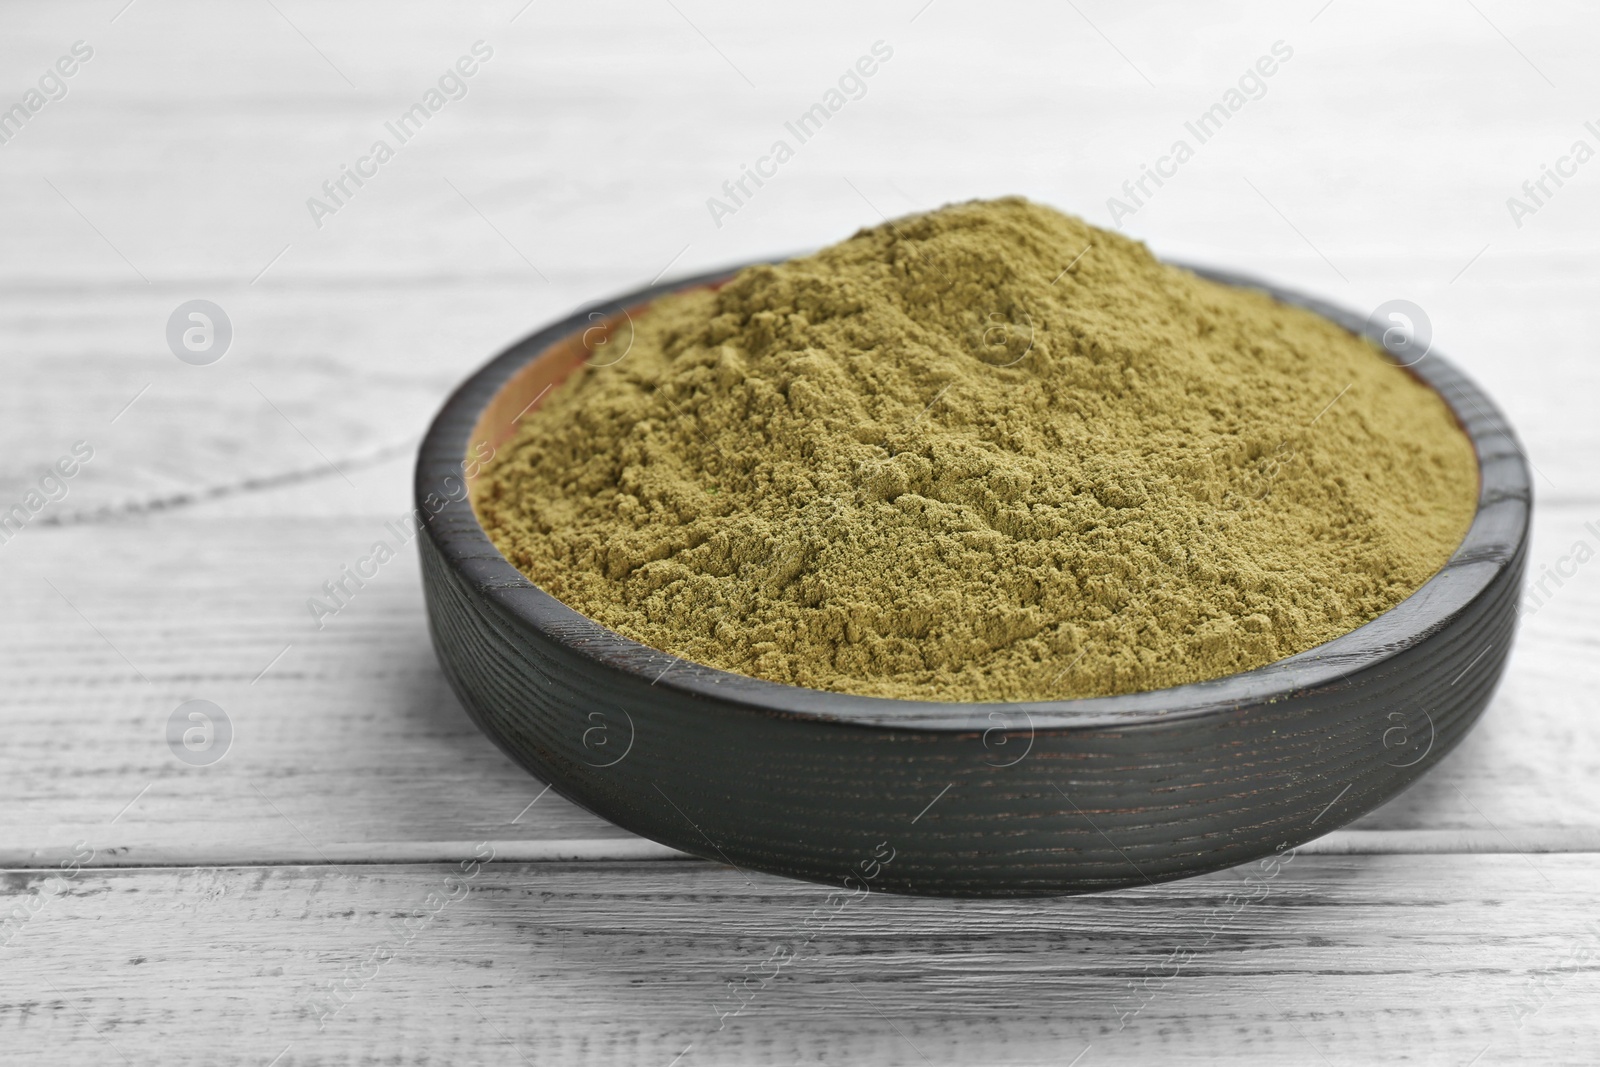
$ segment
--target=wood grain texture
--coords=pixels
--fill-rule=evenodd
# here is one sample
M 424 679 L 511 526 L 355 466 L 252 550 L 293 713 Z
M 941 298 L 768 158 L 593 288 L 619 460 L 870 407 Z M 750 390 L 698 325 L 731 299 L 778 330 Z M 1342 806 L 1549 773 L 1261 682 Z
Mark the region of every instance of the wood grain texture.
M 109 523 L 33 529 L 0 550 L 0 595 L 15 609 L 0 615 L 0 673 L 6 680 L 0 836 L 12 861 L 34 849 L 64 849 L 83 837 L 137 859 L 143 849 L 214 845 L 236 856 L 253 847 L 264 862 L 285 846 L 480 839 L 589 839 L 621 836 L 622 832 L 549 793 L 523 813 L 542 787 L 502 756 L 471 725 L 439 675 L 428 641 L 412 545 L 319 632 L 304 600 L 383 531 L 388 509 L 341 518 L 312 515 L 327 479 Z M 1505 681 L 1476 730 L 1421 783 L 1355 825 L 1365 829 L 1576 833 L 1600 829 L 1600 745 L 1583 724 L 1600 678 L 1589 629 L 1600 606 L 1600 566 L 1581 568 L 1544 607 L 1524 617 Z M 198 697 L 217 701 L 236 723 L 234 746 L 220 762 L 202 769 L 179 764 L 165 745 L 166 720 L 181 701 Z M 1543 508 L 1529 559 L 1532 572 L 1569 554 L 1600 509 Z M 402 504 L 409 463 L 396 460 L 370 474 L 387 476 Z M 71 606 L 42 580 L 47 576 L 72 602 Z
M 826 889 L 702 864 L 565 864 L 402 867 L 86 872 L 52 885 L 44 874 L 12 875 L 1 903 L 12 906 L 42 891 L 49 899 L 13 934 L 0 980 L 0 1043 L 17 1061 L 37 1064 L 142 1061 L 159 1046 L 163 1062 L 301 1065 L 388 1063 L 668 1064 L 687 1047 L 683 1063 L 1055 1064 L 1132 1063 L 1244 1063 L 1591 1063 L 1600 1025 L 1592 1009 L 1600 924 L 1573 919 L 1592 904 L 1596 857 L 1294 857 L 1273 877 L 1253 868 L 1160 887 L 1049 901 L 946 901 L 873 895 L 830 909 Z
M 1280 77 L 1124 226 L 1163 254 L 1250 271 L 1361 309 L 1400 296 L 1426 307 L 1440 345 L 1508 411 L 1537 470 L 1532 573 L 1558 564 L 1600 519 L 1596 419 L 1600 205 L 1588 167 L 1517 228 L 1505 200 L 1582 135 L 1583 101 L 1600 98 L 1594 13 L 1570 3 L 1189 5 L 736 5 L 699 0 L 600 7 L 508 3 L 211 5 L 194 0 L 17 0 L 0 11 L 0 53 L 11 101 L 75 39 L 92 41 L 97 58 L 0 153 L 0 503 L 9 507 L 74 440 L 92 440 L 97 458 L 0 557 L 0 844 L 5 864 L 56 863 L 83 840 L 117 863 L 423 855 L 491 839 L 528 848 L 634 840 L 547 793 L 492 749 L 447 694 L 429 653 L 411 547 L 323 631 L 310 630 L 304 600 L 409 507 L 410 451 L 445 392 L 495 350 L 588 299 L 674 275 L 827 243 L 885 215 L 1018 191 L 1105 224 L 1110 197 L 1279 37 L 1296 49 Z M 1521 625 L 1504 684 L 1470 738 L 1415 788 L 1315 847 L 1389 854 L 1340 860 L 1299 927 L 1252 923 L 1133 1022 L 1141 1042 L 1098 1041 L 1081 1062 L 1317 1062 L 1295 1027 L 1338 1063 L 1472 1061 L 1586 1062 L 1594 973 L 1567 965 L 1593 899 L 1550 890 L 1511 848 L 1595 851 L 1600 795 L 1595 709 L 1600 567 L 1588 562 Z M 93 1032 L 103 1029 L 134 1062 L 269 1062 L 291 1008 L 266 957 L 328 952 L 328 981 L 377 944 L 352 916 L 416 907 L 436 869 L 381 889 L 352 881 L 341 899 L 315 869 L 271 907 L 238 907 L 248 886 L 292 877 L 279 869 L 97 874 L 0 952 L 1 1061 L 122 1062 Z M 460 952 L 414 956 L 404 986 L 367 985 L 325 1045 L 291 1047 L 287 1062 L 671 1062 L 701 1003 L 683 978 L 724 980 L 720 916 L 756 931 L 791 913 L 783 885 L 731 912 L 714 867 L 659 863 L 603 866 L 577 890 L 524 903 L 515 927 L 479 926 Z M 1117 979 L 1066 980 L 1107 911 L 1073 938 L 1039 924 L 1136 894 L 1022 909 L 1028 945 L 924 909 L 906 926 L 849 918 L 907 1033 L 934 1062 L 1068 1063 L 1092 1037 L 1064 1023 Z M 679 1062 L 923 1062 L 878 1015 L 823 978 L 796 976 L 813 999 L 735 1022 L 735 1052 L 701 1043 Z M 481 78 L 322 230 L 311 225 L 304 202 L 478 37 L 497 48 Z M 894 43 L 897 59 L 760 195 L 718 229 L 704 204 L 878 37 Z M 238 328 L 229 356 L 207 369 L 178 364 L 161 337 L 172 308 L 193 296 L 220 301 Z M 164 745 L 166 716 L 193 696 L 216 700 L 239 726 L 230 755 L 205 769 L 180 765 Z M 1121 931 L 1157 965 L 1174 947 L 1150 944 L 1192 920 L 1199 882 L 1167 887 Z M 1518 1031 L 1504 998 L 1541 969 L 1552 999 Z M 429 977 L 465 975 L 505 1008 L 485 1019 Z M 513 968 L 499 953 L 549 954 L 561 966 Z M 1503 854 L 1418 859 L 1405 851 L 1488 849 Z M 663 952 L 664 929 L 690 935 Z
M 318 10 L 283 8 L 358 86 L 354 91 L 273 10 L 225 15 L 193 0 L 140 6 L 111 24 L 97 1 L 10 5 L 5 43 L 17 71 L 45 67 L 68 42 L 89 37 L 100 50 L 66 98 L 5 147 L 0 189 L 9 205 L 0 329 L 15 387 L 0 398 L 0 473 L 16 487 L 75 438 L 97 431 L 106 438 L 106 465 L 86 471 L 81 507 L 239 482 L 241 474 L 316 469 L 321 460 L 249 384 L 253 382 L 340 464 L 419 436 L 443 392 L 499 347 L 584 300 L 676 273 L 827 243 L 878 217 L 966 196 L 1021 191 L 1105 224 L 1105 201 L 1276 37 L 1298 51 L 1266 96 L 1125 227 L 1163 252 L 1252 271 L 1362 309 L 1403 293 L 1428 309 L 1441 344 L 1508 409 L 1554 494 L 1596 496 L 1583 459 L 1597 445 L 1591 420 L 1559 417 L 1565 397 L 1600 385 L 1584 340 L 1595 332 L 1595 261 L 1582 237 L 1600 223 L 1600 205 L 1574 187 L 1518 230 L 1506 216 L 1505 197 L 1582 129 L 1506 42 L 1460 4 L 1417 4 L 1384 40 L 1373 40 L 1357 2 L 1317 18 L 1253 3 L 1194 12 L 1167 4 L 1159 19 L 1085 10 L 1160 87 L 1153 90 L 1069 9 L 1018 8 L 1037 32 L 992 40 L 978 13 L 952 5 L 922 18 L 824 3 L 795 18 L 706 4 L 689 18 L 760 74 L 752 91 L 668 5 L 639 5 L 624 18 L 530 9 L 517 20 L 498 2 Z M 731 220 L 715 227 L 704 202 L 877 37 L 900 49 L 869 94 Z M 468 97 L 446 109 L 348 208 L 316 229 L 304 202 L 478 36 L 499 48 Z M 212 368 L 184 368 L 165 351 L 161 329 L 176 304 L 195 295 L 220 301 L 238 325 L 234 351 Z M 1596 82 L 1582 33 L 1559 28 L 1571 9 L 1495 19 L 1570 93 Z M 1246 177 L 1327 256 L 1328 263 L 1243 181 Z M 1391 124 L 1361 118 L 1400 99 L 1408 106 Z M 1382 158 L 1384 179 L 1351 176 L 1355 162 Z M 112 427 L 108 421 L 146 384 L 152 389 Z M 1536 374 L 1513 355 L 1537 348 Z M 85 284 L 94 286 L 94 316 L 83 315 Z M 1476 164 L 1438 170 L 1445 155 Z M 1395 161 L 1397 136 L 1416 151 Z M 984 153 L 1004 144 L 1004 168 Z

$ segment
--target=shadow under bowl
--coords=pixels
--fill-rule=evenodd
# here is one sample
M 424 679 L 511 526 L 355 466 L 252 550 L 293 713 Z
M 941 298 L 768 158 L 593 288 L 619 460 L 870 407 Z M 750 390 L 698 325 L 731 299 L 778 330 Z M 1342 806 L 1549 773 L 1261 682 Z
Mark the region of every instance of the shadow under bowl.
M 1447 754 L 1476 722 L 1502 674 L 1513 634 L 1529 533 L 1532 482 L 1509 424 L 1486 395 L 1433 352 L 1408 369 L 1445 399 L 1474 445 L 1481 473 L 1476 518 L 1447 565 L 1406 600 L 1360 628 L 1293 657 L 1215 680 L 1121 696 L 1012 703 L 947 703 L 857 696 L 777 684 L 677 659 L 611 631 L 543 592 L 500 554 L 479 523 L 464 487 L 537 401 L 585 360 L 604 365 L 607 339 L 652 300 L 668 292 L 724 283 L 736 269 L 636 291 L 583 310 L 524 339 L 476 373 L 449 398 L 421 445 L 414 488 L 425 531 L 419 542 L 431 635 L 444 672 L 474 721 L 511 757 L 572 801 L 633 832 L 706 859 L 842 887 L 949 896 L 1025 896 L 1100 891 L 1193 876 L 1281 852 L 1344 824 L 1394 797 Z M 1361 316 L 1239 275 L 1190 266 L 1213 281 L 1256 289 L 1373 337 Z

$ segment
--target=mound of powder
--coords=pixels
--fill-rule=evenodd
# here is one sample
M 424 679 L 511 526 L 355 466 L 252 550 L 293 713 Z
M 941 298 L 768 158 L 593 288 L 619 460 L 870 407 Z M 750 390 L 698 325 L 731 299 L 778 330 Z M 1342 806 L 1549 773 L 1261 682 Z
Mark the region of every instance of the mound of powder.
M 501 553 L 544 590 L 609 628 L 681 658 L 782 683 L 860 694 L 945 701 L 1017 701 L 1126 693 L 1207 679 L 1264 665 L 1349 632 L 1405 599 L 1448 560 L 1474 516 L 1478 473 L 1472 447 L 1439 397 L 1361 338 L 1261 293 L 1214 284 L 1156 260 L 1144 245 L 1019 198 L 965 203 L 869 229 L 809 257 L 744 269 L 722 288 L 670 295 L 633 316 L 631 346 L 615 365 L 585 367 L 545 398 L 474 486 L 474 507 Z

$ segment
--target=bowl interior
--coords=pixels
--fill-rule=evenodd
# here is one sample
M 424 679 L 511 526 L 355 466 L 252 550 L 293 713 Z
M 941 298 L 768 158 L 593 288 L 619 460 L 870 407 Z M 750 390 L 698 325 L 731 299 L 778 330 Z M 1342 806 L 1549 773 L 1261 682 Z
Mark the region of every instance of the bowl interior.
M 599 319 L 581 330 L 567 335 L 545 348 L 520 368 L 492 395 L 473 427 L 467 456 L 480 455 L 479 446 L 486 445 L 495 452 L 514 435 L 520 421 L 533 411 L 546 396 L 588 361 L 619 332 L 631 324 L 631 312 L 642 311 L 646 305 L 639 305 Z M 470 488 L 483 476 L 483 464 L 473 466 L 467 478 Z

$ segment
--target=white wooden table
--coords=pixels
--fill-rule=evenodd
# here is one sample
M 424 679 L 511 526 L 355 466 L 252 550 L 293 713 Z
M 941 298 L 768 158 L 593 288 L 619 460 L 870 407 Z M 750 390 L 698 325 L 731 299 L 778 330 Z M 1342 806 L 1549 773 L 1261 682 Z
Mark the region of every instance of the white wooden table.
M 1586 162 L 1516 221 L 1505 201 L 1594 132 L 1600 16 L 1577 3 L 1519 7 L 1506 0 L 1189 5 L 897 3 L 748 6 L 681 0 L 605 5 L 152 0 L 13 0 L 0 13 L 0 106 L 10 106 L 82 40 L 93 52 L 0 148 L 0 511 L 18 502 L 80 440 L 94 455 L 0 550 L 0 1061 L 23 1063 L 620 1063 L 625 1064 L 1594 1063 L 1600 1034 L 1600 752 L 1593 723 L 1600 682 L 1600 563 L 1562 563 L 1578 541 L 1600 550 L 1600 420 L 1595 419 L 1600 162 Z M 1247 870 L 1103 896 L 1017 903 L 871 897 L 848 909 L 738 1015 L 718 1025 L 729 987 L 792 935 L 827 890 L 686 859 L 574 808 L 512 765 L 473 728 L 443 682 L 427 640 L 413 545 L 318 630 L 305 603 L 406 513 L 412 450 L 444 393 L 502 346 L 574 305 L 667 275 L 823 244 L 881 218 L 961 198 L 1019 192 L 1108 225 L 1107 203 L 1280 39 L 1293 57 L 1122 226 L 1167 254 L 1258 273 L 1362 309 L 1401 296 L 1427 309 L 1438 345 L 1500 399 L 1539 473 L 1533 564 L 1573 573 L 1522 626 L 1506 680 L 1477 731 L 1421 784 L 1383 809 L 1307 847 L 1274 878 Z M 881 39 L 894 58 L 721 227 L 704 204 Z M 319 227 L 306 206 L 481 39 L 493 57 Z M 192 298 L 220 304 L 234 333 L 221 361 L 189 366 L 167 349 L 167 317 Z M 232 734 L 219 761 L 187 764 L 168 746 L 168 719 L 197 698 L 223 708 Z

